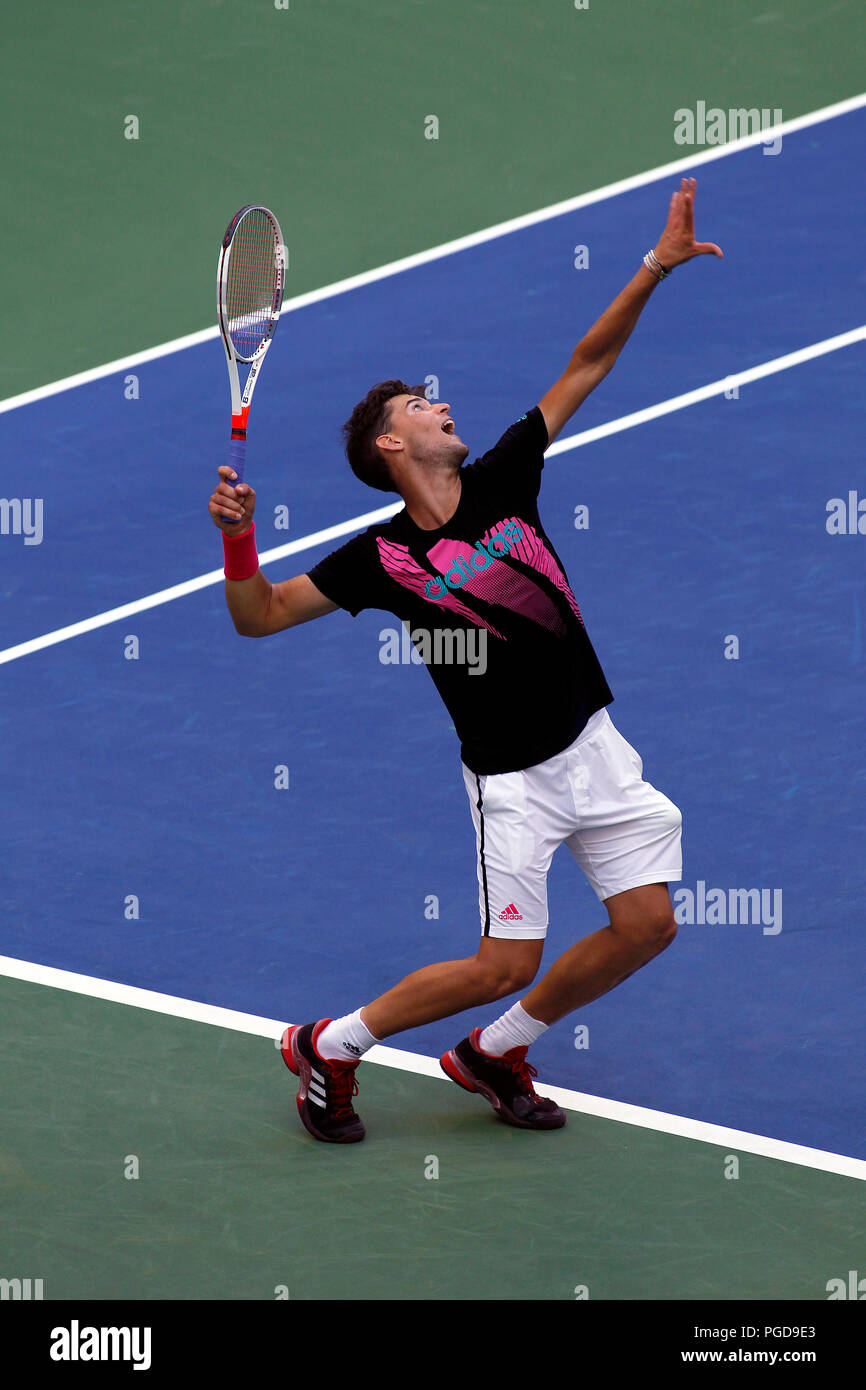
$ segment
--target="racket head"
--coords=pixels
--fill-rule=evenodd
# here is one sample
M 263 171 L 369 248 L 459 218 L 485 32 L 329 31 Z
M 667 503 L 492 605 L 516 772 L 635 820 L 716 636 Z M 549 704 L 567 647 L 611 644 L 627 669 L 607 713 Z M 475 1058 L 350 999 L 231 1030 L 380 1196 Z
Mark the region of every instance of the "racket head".
M 223 238 L 218 266 L 217 289 L 218 320 L 229 359 L 251 364 L 267 349 L 278 322 L 283 296 L 285 273 L 285 251 L 281 229 L 273 212 L 260 205 L 245 205 L 232 219 Z

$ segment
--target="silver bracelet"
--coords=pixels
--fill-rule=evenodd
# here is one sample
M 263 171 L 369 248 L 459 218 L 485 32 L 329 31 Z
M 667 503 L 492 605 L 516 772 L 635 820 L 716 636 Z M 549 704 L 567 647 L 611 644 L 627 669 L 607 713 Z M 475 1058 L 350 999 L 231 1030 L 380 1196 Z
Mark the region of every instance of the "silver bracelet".
M 667 277 L 671 272 L 663 267 L 652 249 L 646 253 L 643 259 L 644 264 L 656 277 L 660 281 Z

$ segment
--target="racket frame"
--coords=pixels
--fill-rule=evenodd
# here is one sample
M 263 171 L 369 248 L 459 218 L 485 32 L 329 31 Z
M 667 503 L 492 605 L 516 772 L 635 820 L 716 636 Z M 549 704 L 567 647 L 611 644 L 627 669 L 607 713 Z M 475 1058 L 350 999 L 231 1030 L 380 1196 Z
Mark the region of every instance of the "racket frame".
M 261 205 L 252 204 L 243 206 L 232 219 L 223 238 L 218 264 L 217 281 L 217 301 L 218 321 L 226 354 L 230 385 L 232 418 L 230 464 L 238 476 L 236 482 L 242 481 L 246 434 L 251 401 L 264 359 L 271 344 L 280 317 L 285 281 L 285 247 L 279 222 L 271 210 Z M 253 211 L 263 212 L 270 222 L 274 240 L 275 265 L 276 273 L 270 323 L 267 334 L 251 357 L 240 354 L 233 345 L 228 327 L 228 316 L 225 298 L 232 247 L 236 231 L 245 217 Z M 238 363 L 249 364 L 250 370 L 242 392 L 240 386 Z

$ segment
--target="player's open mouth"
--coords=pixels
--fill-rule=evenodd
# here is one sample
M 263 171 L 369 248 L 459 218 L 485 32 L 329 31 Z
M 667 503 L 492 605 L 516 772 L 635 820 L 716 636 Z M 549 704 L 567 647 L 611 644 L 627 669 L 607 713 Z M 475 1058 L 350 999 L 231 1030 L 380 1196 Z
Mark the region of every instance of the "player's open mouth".
M 449 418 L 443 423 L 442 430 L 447 433 L 452 434 L 454 433 L 454 422 Z

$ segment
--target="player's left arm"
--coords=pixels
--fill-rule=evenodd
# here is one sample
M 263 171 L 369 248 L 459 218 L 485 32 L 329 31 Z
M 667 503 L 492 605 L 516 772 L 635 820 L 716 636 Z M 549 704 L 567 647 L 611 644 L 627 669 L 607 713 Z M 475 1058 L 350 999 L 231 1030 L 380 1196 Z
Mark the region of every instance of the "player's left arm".
M 612 368 L 635 326 L 642 311 L 659 282 L 658 276 L 643 264 L 633 278 L 576 346 L 565 372 L 539 402 L 551 442 L 592 391 Z M 672 195 L 666 226 L 653 252 L 666 272 L 699 255 L 713 254 L 721 258 L 723 254 L 717 244 L 696 242 L 694 234 L 694 204 L 696 180 L 683 178 L 680 190 Z

